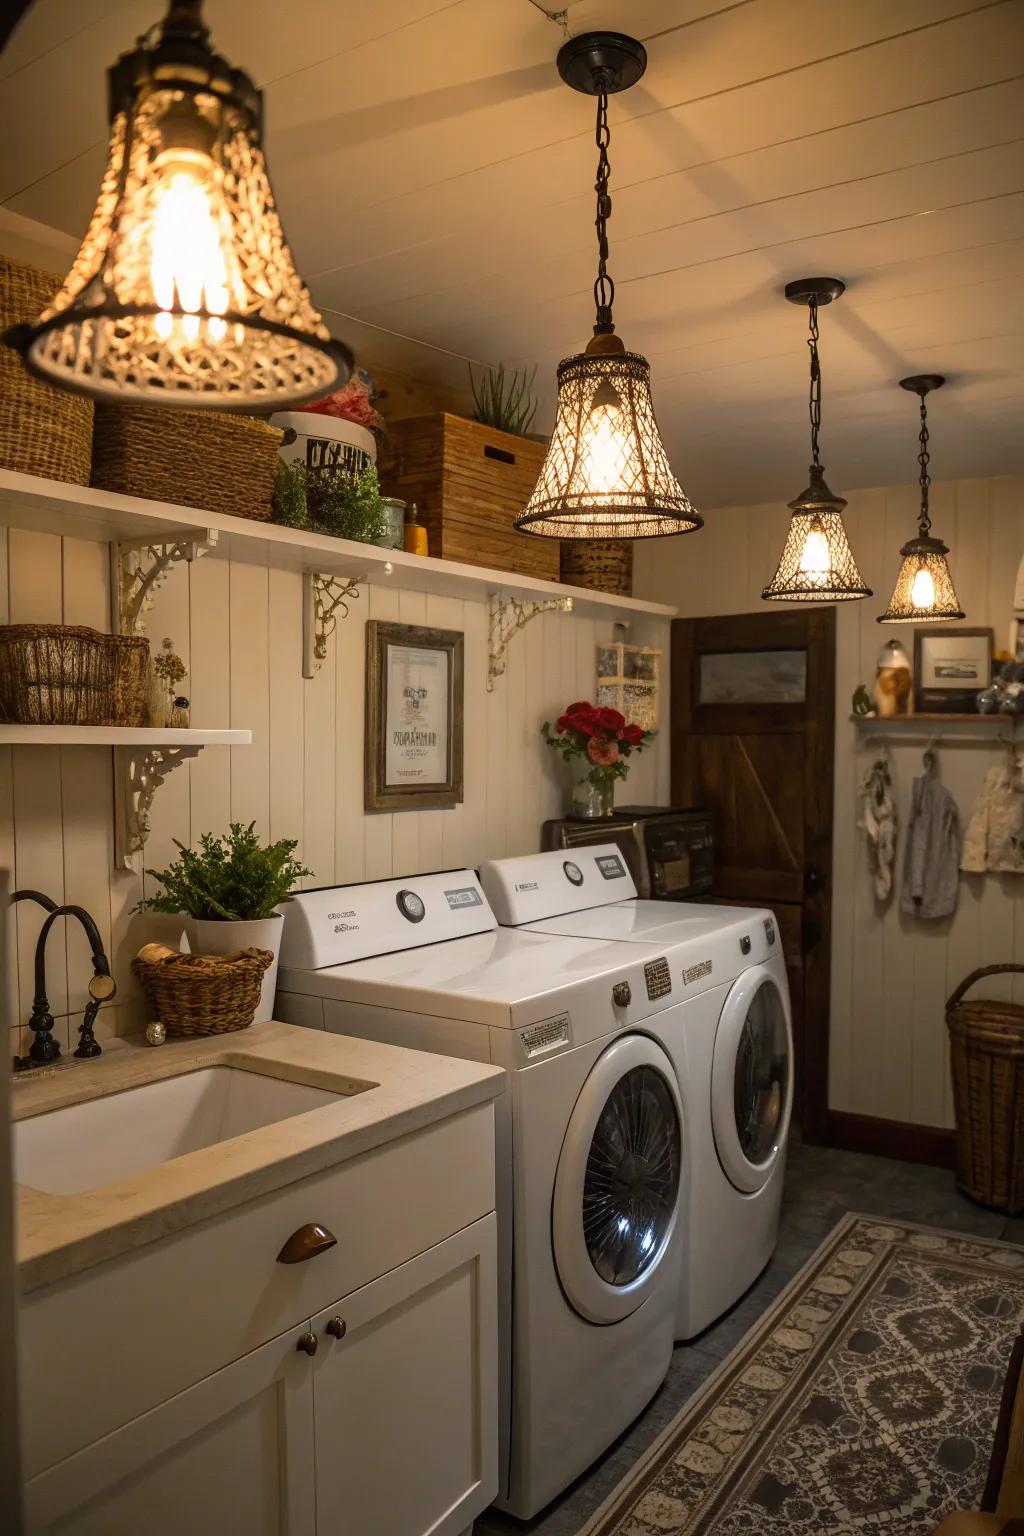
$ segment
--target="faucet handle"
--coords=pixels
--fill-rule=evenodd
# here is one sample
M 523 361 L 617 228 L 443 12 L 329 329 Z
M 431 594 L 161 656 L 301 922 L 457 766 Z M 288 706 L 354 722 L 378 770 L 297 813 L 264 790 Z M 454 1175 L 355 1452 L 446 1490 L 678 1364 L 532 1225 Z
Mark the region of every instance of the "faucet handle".
M 116 985 L 112 976 L 107 973 L 96 973 L 90 979 L 88 985 L 88 991 L 91 998 L 98 1003 L 107 1001 L 116 995 Z

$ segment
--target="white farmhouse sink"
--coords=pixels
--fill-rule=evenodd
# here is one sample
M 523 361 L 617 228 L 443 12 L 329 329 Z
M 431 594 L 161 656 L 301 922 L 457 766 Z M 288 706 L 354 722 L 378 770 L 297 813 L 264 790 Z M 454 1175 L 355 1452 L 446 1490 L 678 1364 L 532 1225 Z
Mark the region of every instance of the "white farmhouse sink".
M 84 1191 L 339 1100 L 336 1093 L 221 1064 L 14 1122 L 15 1182 L 52 1194 L 71 1194 Z

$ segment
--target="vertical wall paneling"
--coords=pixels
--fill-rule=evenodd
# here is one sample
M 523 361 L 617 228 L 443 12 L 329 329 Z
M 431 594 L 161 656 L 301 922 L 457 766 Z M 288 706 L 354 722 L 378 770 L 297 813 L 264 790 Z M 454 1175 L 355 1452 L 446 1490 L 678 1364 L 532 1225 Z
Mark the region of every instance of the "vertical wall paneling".
M 302 575 L 298 571 L 269 569 L 268 576 L 268 661 L 269 835 L 271 839 L 292 838 L 301 841 L 303 834 L 304 800 L 304 717 L 300 638 L 302 619 Z
M 392 814 L 380 812 L 365 815 L 364 822 L 365 878 L 369 880 L 387 878 L 393 873 L 392 844 L 392 824 L 395 818 Z M 365 618 L 388 622 L 399 622 L 399 594 L 396 589 L 379 586 L 370 586 L 368 594 L 368 611 Z M 362 798 L 362 785 L 360 781 L 359 802 Z
M 231 820 L 246 824 L 252 822 L 260 835 L 267 838 L 270 829 L 269 576 L 268 568 L 232 559 L 230 570 L 230 631 L 231 665 L 230 672 L 231 724 L 252 730 L 253 747 L 231 748 Z
M 366 863 L 363 801 L 364 744 L 364 694 L 366 619 L 369 608 L 367 589 L 363 583 L 356 598 L 350 599 L 348 616 L 340 620 L 336 644 L 342 647 L 342 664 L 336 668 L 336 733 L 334 802 L 335 824 L 335 881 L 354 882 L 364 879 Z

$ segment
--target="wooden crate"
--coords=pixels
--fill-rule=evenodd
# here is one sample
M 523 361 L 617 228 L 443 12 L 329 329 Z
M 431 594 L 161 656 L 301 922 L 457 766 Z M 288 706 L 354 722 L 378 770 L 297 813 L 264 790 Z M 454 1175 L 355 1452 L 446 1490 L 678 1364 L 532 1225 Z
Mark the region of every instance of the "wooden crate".
M 380 474 L 383 493 L 418 505 L 420 522 L 427 528 L 430 555 L 555 581 L 559 580 L 559 540 L 527 535 L 515 531 L 512 521 L 533 493 L 547 450 L 547 444 L 502 432 L 454 414 L 439 413 L 389 422 L 387 440 L 381 456 Z

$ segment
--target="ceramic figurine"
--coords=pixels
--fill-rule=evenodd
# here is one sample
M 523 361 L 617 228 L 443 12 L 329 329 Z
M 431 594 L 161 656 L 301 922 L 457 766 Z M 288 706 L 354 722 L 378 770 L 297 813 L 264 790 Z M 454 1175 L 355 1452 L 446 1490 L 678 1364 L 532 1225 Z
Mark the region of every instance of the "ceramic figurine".
M 883 646 L 877 661 L 877 670 L 874 686 L 874 698 L 879 718 L 889 718 L 909 714 L 911 710 L 911 672 L 909 658 L 901 643 L 895 639 L 890 639 Z

